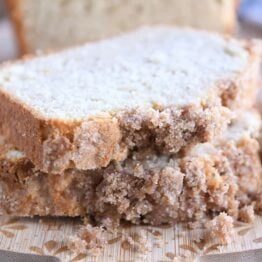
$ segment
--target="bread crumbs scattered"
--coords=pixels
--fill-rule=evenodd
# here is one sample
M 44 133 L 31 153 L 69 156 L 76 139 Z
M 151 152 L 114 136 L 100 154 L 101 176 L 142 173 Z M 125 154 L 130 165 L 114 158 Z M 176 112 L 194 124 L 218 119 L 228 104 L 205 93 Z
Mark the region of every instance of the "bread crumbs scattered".
M 175 258 L 175 254 L 171 252 L 168 252 L 164 255 L 167 255 L 165 256 L 171 259 L 174 259 Z
M 104 248 L 107 243 L 103 235 L 103 229 L 99 227 L 94 227 L 89 224 L 87 224 L 78 231 L 76 236 L 70 236 L 67 242 L 67 245 L 70 250 L 76 253 L 80 253 L 87 254 L 94 256 L 98 255 L 102 252 Z
M 136 233 L 131 235 L 125 236 L 121 244 L 122 248 L 127 250 L 130 249 L 134 250 L 136 252 L 144 254 L 150 251 L 150 247 L 144 234 L 140 234 Z
M 223 212 L 222 212 L 212 220 L 208 222 L 207 221 L 206 227 L 208 231 L 206 237 L 211 239 L 214 238 L 218 240 L 221 244 L 225 245 L 231 243 L 232 241 L 233 236 L 234 232 L 234 222 L 232 217 Z
M 154 229 L 147 229 L 147 231 L 153 235 L 153 236 L 157 238 L 161 238 L 162 237 L 162 233 L 158 230 Z
M 246 223 L 252 223 L 254 221 L 255 217 L 254 207 L 251 205 L 247 206 L 245 206 L 240 209 L 239 212 L 239 220 Z

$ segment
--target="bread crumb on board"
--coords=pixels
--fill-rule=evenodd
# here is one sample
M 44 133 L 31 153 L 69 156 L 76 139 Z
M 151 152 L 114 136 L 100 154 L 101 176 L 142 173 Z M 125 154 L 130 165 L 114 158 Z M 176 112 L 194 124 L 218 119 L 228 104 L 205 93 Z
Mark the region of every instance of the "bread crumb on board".
M 67 245 L 70 250 L 76 253 L 86 253 L 93 256 L 98 256 L 103 250 L 107 242 L 103 233 L 104 231 L 102 228 L 98 227 L 93 227 L 92 225 L 88 224 L 87 224 L 80 229 L 75 236 L 70 236 L 67 242 Z
M 102 227 L 92 226 L 91 224 L 87 224 L 80 229 L 75 236 L 70 236 L 67 243 L 68 248 L 75 253 L 79 253 L 86 254 L 93 256 L 97 256 L 101 254 L 106 246 L 114 243 L 109 243 L 106 239 L 105 235 L 105 231 Z M 211 220 L 207 221 L 205 227 L 206 231 L 204 237 L 205 243 L 211 239 L 215 239 L 222 245 L 226 245 L 231 243 L 233 238 L 234 232 L 234 219 L 223 211 Z M 121 240 L 121 248 L 125 250 L 131 250 L 139 254 L 144 255 L 151 251 L 150 241 L 146 237 L 146 233 L 143 230 L 138 233 L 122 233 L 117 237 L 117 241 L 113 242 L 115 243 Z M 253 212 L 251 206 L 246 206 L 248 207 L 243 207 L 241 212 L 242 218 L 247 220 L 252 218 Z
M 206 226 L 207 230 L 206 238 L 208 238 L 213 239 L 211 238 L 217 239 L 220 243 L 224 245 L 229 244 L 232 242 L 234 231 L 234 226 L 233 222 L 234 222 L 232 217 L 223 212 L 222 212 L 212 220 L 207 222 Z
M 239 215 L 238 217 L 240 221 L 247 223 L 252 223 L 254 221 L 255 217 L 255 213 L 253 205 L 249 205 L 242 207 L 239 211 Z
M 150 246 L 146 239 L 145 234 L 141 233 L 143 234 L 134 233 L 136 234 L 132 234 L 124 236 L 121 246 L 124 249 L 129 249 L 134 250 L 134 251 L 139 253 L 144 254 L 150 251 Z

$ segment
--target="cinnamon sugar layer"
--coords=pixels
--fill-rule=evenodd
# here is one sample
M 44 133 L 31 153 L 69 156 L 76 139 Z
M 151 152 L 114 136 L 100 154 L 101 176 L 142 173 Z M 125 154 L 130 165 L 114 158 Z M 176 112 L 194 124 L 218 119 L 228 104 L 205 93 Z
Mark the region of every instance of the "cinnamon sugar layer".
M 137 224 L 144 223 L 156 225 L 181 221 L 202 221 L 221 212 L 225 212 L 236 219 L 243 219 L 251 214 L 252 202 L 255 201 L 261 190 L 261 166 L 258 153 L 259 148 L 258 143 L 254 137 L 259 125 L 253 130 L 245 120 L 242 124 L 233 124 L 227 134 L 212 143 L 199 144 L 182 153 L 168 156 L 146 151 L 135 151 L 123 162 L 113 161 L 108 167 L 91 171 L 78 171 L 72 168 L 62 174 L 48 174 L 36 170 L 30 161 L 23 157 L 17 157 L 7 158 L 3 151 L 1 158 L 1 194 L 0 209 L 2 214 L 23 216 L 42 215 L 65 216 L 81 216 L 92 215 L 96 221 L 108 227 L 116 227 L 122 218 Z M 244 212 L 248 205 L 248 213 Z M 229 139 L 230 135 L 235 137 Z

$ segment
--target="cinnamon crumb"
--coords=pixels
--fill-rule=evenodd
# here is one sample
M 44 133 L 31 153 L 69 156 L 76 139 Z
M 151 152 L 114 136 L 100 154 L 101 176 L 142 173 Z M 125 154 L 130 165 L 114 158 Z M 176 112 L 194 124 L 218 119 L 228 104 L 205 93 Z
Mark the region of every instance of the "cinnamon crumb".
M 234 231 L 234 226 L 232 217 L 223 212 L 210 221 L 205 225 L 208 230 L 206 238 L 212 238 L 217 239 L 220 243 L 225 245 L 231 243 Z
M 76 236 L 71 236 L 69 237 L 67 245 L 70 250 L 76 253 L 90 254 L 91 255 L 96 256 L 100 254 L 105 246 L 106 242 L 106 241 L 103 235 L 103 231 L 102 229 L 98 227 L 94 227 L 89 224 L 83 227 L 78 231 Z
M 149 245 L 145 236 L 143 235 L 145 234 L 140 234 L 134 233 L 136 234 L 126 236 L 122 242 L 121 246 L 122 246 L 123 249 L 131 249 L 139 253 L 146 253 L 150 250 Z
M 252 223 L 254 221 L 255 217 L 254 207 L 251 205 L 247 206 L 245 206 L 240 209 L 239 212 L 239 220 L 246 223 Z

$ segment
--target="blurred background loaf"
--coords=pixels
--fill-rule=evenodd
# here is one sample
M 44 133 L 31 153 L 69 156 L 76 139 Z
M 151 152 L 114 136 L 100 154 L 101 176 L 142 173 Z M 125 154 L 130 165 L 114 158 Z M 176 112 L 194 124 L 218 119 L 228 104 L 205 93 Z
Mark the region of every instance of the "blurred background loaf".
M 262 37 L 262 0 L 203 0 L 199 1 L 193 0 L 93 0 L 0 0 L 0 61 L 11 59 L 15 58 L 22 54 L 26 54 L 33 53 L 38 50 L 52 50 L 80 44 L 87 41 L 92 41 L 114 35 L 122 32 L 131 30 L 142 25 L 155 24 L 167 24 L 189 26 L 247 37 Z
M 237 0 L 200 0 L 202 1 L 191 0 L 90 0 L 7 0 L 10 12 L 13 19 L 22 53 L 31 53 L 37 50 L 54 49 L 62 48 L 115 35 L 124 31 L 128 31 L 136 28 L 142 25 L 163 24 L 190 26 L 223 32 L 230 33 L 235 30 L 236 22 L 236 12 Z

